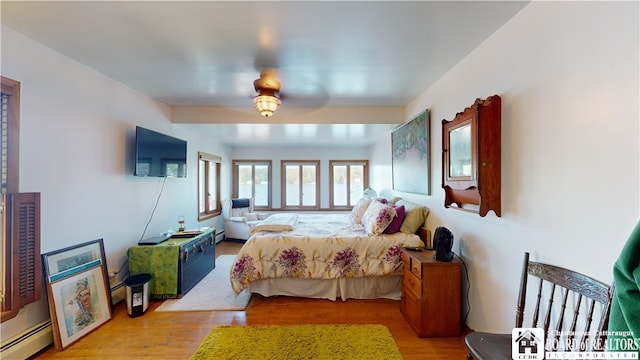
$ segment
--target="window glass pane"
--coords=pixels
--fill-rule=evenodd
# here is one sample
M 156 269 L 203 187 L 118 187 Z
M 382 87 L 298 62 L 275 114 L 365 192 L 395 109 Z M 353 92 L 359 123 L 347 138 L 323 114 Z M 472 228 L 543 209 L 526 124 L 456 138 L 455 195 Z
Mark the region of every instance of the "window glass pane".
M 238 198 L 248 198 L 252 197 L 252 186 L 253 182 L 252 175 L 252 165 L 238 165 Z
M 300 175 L 299 166 L 297 165 L 285 165 L 286 183 L 286 206 L 300 206 L 300 178 L 299 180 Z
M 334 206 L 344 206 L 348 205 L 347 202 L 347 181 L 346 183 L 347 166 L 345 165 L 333 166 L 333 202 Z
M 249 161 L 243 160 L 233 160 L 233 164 L 234 170 L 232 174 L 233 188 L 232 197 L 247 198 L 253 197 L 254 201 L 254 207 L 263 208 L 268 208 L 272 205 L 270 204 L 271 196 L 270 192 L 272 191 L 270 182 L 271 172 L 271 162 L 266 160 Z
M 198 156 L 199 160 L 198 169 L 199 174 L 198 179 L 198 207 L 199 211 L 198 216 L 199 221 L 210 218 L 219 214 L 220 210 L 220 177 L 221 159 L 219 156 L 198 152 Z
M 208 207 L 208 211 L 216 210 L 217 199 L 216 196 L 217 192 L 216 191 L 217 177 L 216 179 L 217 167 L 219 164 L 212 162 L 208 163 L 209 172 L 208 177 L 209 181 L 207 185 Z
M 364 187 L 364 165 L 350 165 L 350 192 L 349 205 L 355 205 L 359 199 L 363 196 Z
M 269 166 L 265 165 L 255 165 L 254 170 L 254 206 L 261 206 L 265 207 L 268 206 L 268 200 L 269 178 Z
M 314 206 L 316 203 L 316 165 L 302 165 L 302 179 L 303 181 L 302 198 L 303 199 L 302 204 L 304 206 Z
M 198 175 L 199 173 L 198 186 L 198 195 L 199 193 L 198 204 L 199 204 L 198 209 L 199 213 L 204 213 L 205 211 L 205 198 L 206 198 L 205 194 L 206 194 L 204 186 L 205 172 L 205 161 L 203 160 L 199 160 L 199 168 Z

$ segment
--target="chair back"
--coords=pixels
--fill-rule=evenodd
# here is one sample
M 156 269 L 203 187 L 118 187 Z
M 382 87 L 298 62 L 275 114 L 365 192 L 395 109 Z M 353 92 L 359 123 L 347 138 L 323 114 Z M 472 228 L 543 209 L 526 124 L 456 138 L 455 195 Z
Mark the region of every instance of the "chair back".
M 613 287 L 580 273 L 557 266 L 537 262 L 529 261 L 529 253 L 525 253 L 523 268 L 521 278 L 521 284 L 516 313 L 516 327 L 520 328 L 524 327 L 543 328 L 545 333 L 547 351 L 585 351 L 596 350 L 594 346 L 599 340 L 603 345 L 608 323 Z M 534 303 L 530 315 L 524 314 L 528 299 Z M 527 288 L 536 290 L 535 296 L 527 295 Z M 530 322 L 525 323 L 525 315 Z
M 228 219 L 232 217 L 242 216 L 247 213 L 253 213 L 253 198 L 234 198 L 232 199 L 226 199 L 222 201 L 222 211 L 223 219 Z

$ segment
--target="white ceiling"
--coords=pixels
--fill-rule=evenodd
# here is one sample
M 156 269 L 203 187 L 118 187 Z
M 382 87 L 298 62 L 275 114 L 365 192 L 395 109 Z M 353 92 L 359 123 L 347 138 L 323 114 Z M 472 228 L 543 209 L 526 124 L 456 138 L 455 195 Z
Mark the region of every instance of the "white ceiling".
M 162 102 L 176 107 L 195 106 L 242 110 L 253 122 L 272 123 L 280 112 L 301 109 L 374 106 L 403 107 L 433 83 L 526 5 L 525 1 L 290 1 L 281 2 L 213 1 L 42 1 L 11 1 L 1 0 L 1 23 L 61 53 Z M 280 109 L 273 118 L 261 118 L 252 108 L 253 82 L 265 67 L 277 68 L 282 84 L 283 101 Z M 285 134 L 284 125 L 262 127 L 273 136 L 259 142 L 281 142 L 293 137 Z M 230 144 L 231 133 L 238 133 L 236 125 L 223 129 L 218 125 L 216 134 L 225 133 Z M 331 125 L 317 125 L 327 134 L 332 134 Z M 382 125 L 366 125 L 364 132 L 377 130 Z M 210 121 L 219 123 L 245 121 L 217 119 Z M 308 141 L 326 141 L 317 136 Z

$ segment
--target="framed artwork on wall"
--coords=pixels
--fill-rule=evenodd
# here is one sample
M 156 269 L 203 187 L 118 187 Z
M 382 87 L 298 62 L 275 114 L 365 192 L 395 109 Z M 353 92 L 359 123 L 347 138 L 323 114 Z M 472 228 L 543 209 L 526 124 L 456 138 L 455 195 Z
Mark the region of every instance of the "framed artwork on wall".
M 431 195 L 430 170 L 430 143 L 429 110 L 427 109 L 419 114 L 414 118 L 396 128 L 392 133 L 392 173 L 393 189 L 397 191 L 420 194 Z

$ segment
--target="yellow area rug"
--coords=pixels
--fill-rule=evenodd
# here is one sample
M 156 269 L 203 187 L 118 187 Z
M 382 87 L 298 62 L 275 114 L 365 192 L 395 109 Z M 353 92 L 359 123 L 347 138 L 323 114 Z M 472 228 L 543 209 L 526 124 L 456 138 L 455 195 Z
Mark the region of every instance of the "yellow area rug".
M 403 359 L 389 330 L 384 325 L 354 325 L 332 324 L 325 325 L 255 326 L 218 326 L 211 331 L 193 355 L 191 360 L 210 359 L 245 359 L 250 360 L 315 359 L 386 359 Z

